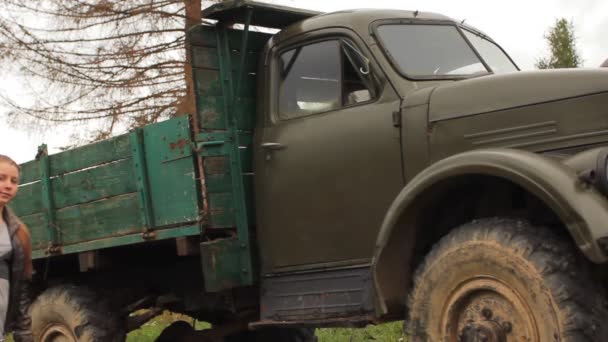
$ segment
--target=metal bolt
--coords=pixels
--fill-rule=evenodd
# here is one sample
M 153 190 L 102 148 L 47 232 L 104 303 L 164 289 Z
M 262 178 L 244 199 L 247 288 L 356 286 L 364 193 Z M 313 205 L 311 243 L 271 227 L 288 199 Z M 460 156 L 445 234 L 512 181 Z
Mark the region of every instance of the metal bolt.
M 508 322 L 503 322 L 502 327 L 505 333 L 510 333 L 512 330 L 512 325 L 511 323 L 507 321 Z
M 493 313 L 490 309 L 486 308 L 483 308 L 481 312 L 482 316 L 488 320 L 492 319 Z

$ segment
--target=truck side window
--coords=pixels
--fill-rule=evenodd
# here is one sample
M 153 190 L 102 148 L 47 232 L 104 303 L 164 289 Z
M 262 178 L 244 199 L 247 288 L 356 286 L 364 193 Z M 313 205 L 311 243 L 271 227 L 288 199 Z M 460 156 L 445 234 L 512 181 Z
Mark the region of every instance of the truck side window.
M 280 119 L 290 119 L 339 108 L 341 104 L 341 92 L 340 43 L 336 40 L 330 40 L 299 47 L 283 53 L 280 57 L 280 65 L 279 113 Z
M 340 40 L 330 40 L 299 47 L 286 51 L 280 55 L 279 110 L 279 117 L 285 120 L 338 109 L 344 106 L 348 106 L 372 100 L 372 93 L 371 78 L 369 74 L 369 65 L 364 65 L 361 54 L 353 45 Z

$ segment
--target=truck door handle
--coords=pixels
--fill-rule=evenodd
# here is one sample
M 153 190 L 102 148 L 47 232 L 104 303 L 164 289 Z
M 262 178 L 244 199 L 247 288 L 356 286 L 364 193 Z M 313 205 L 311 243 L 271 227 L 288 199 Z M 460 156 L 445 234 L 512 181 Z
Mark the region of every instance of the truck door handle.
M 276 151 L 281 150 L 286 148 L 286 146 L 280 143 L 271 142 L 261 143 L 261 147 L 269 151 Z

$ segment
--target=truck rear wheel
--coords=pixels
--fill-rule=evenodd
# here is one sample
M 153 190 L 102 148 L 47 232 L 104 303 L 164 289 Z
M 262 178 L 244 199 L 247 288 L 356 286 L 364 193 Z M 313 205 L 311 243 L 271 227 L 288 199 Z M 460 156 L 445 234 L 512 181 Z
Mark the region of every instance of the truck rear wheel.
M 51 288 L 42 293 L 34 302 L 31 307 L 32 325 L 32 331 L 35 341 L 42 342 L 123 342 L 126 336 L 118 318 L 96 294 L 90 290 L 70 285 Z
M 608 341 L 605 324 L 608 317 L 605 296 L 590 277 L 587 269 L 588 263 L 575 249 L 568 239 L 558 237 L 548 229 L 535 227 L 526 222 L 502 219 L 486 219 L 472 222 L 456 229 L 442 239 L 427 256 L 424 262 L 418 269 L 409 305 L 409 316 L 406 322 L 406 331 L 411 337 L 410 341 L 486 341 L 490 342 L 523 341 Z

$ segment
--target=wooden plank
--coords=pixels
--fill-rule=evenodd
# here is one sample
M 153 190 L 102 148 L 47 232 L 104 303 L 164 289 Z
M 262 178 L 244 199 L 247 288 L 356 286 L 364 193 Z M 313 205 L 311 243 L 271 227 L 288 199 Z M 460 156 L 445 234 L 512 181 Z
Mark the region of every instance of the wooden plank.
M 19 190 L 17 195 L 11 203 L 10 206 L 15 212 L 19 217 L 24 216 L 43 211 L 42 196 L 42 187 L 40 182 L 35 182 L 23 186 L 19 186 Z
M 255 125 L 256 113 L 256 102 L 255 98 L 249 97 L 241 98 L 238 99 L 235 107 L 235 111 L 237 119 L 237 125 L 238 129 L 245 130 L 252 130 Z
M 40 180 L 40 166 L 38 161 L 33 160 L 20 165 L 21 168 L 20 173 L 20 184 L 25 184 Z
M 253 31 L 249 30 L 248 39 L 247 50 L 252 51 L 261 51 L 269 39 L 273 34 L 266 33 Z M 228 41 L 229 43 L 229 47 L 234 50 L 240 50 L 243 34 L 243 30 L 227 30 Z
M 190 143 L 190 126 L 187 117 L 181 117 L 144 127 L 144 145 L 148 178 L 150 186 L 150 193 L 155 225 L 156 227 L 194 221 L 198 220 L 198 185 L 194 170 L 195 164 Z
M 257 95 L 257 76 L 249 73 L 244 73 L 239 93 L 239 97 L 244 97 L 255 98 Z M 236 87 L 237 77 L 239 76 L 237 72 L 233 71 L 233 77 L 234 87 Z
M 205 157 L 203 160 L 203 164 L 206 175 L 211 175 L 224 174 L 229 173 L 230 169 L 229 168 L 228 158 L 225 156 L 219 156 L 215 157 Z
M 258 69 L 258 65 L 259 51 L 247 51 L 246 55 L 245 60 L 244 72 L 249 73 L 256 73 Z M 241 52 L 237 50 L 231 50 L 230 57 L 231 55 L 231 62 L 232 68 L 234 72 L 238 72 L 240 60 L 241 60 Z
M 197 110 L 201 129 L 225 129 L 227 126 L 225 113 L 224 98 L 221 96 L 197 96 Z
M 218 53 L 217 48 L 212 47 L 192 46 L 192 61 L 193 67 L 198 68 L 219 70 L 219 66 Z
M 138 233 L 121 236 L 105 238 L 68 245 L 64 245 L 61 249 L 62 254 L 69 254 L 114 247 L 142 243 L 148 240 L 143 238 L 143 234 Z M 189 236 L 200 235 L 200 227 L 197 225 L 189 225 L 172 228 L 169 228 L 155 231 L 153 237 L 155 241 L 170 239 L 185 236 Z M 41 249 L 33 250 L 33 258 L 37 259 L 46 258 L 45 250 Z
M 200 46 L 215 47 L 217 44 L 217 40 L 215 31 L 215 27 L 206 26 L 200 25 L 202 26 L 197 26 L 192 29 L 188 32 L 190 39 L 192 45 Z
M 248 146 L 252 145 L 253 141 L 253 137 L 252 132 L 244 131 L 239 131 L 239 141 L 241 146 Z
M 99 250 L 90 251 L 82 252 L 78 254 L 80 272 L 86 272 L 98 269 L 107 265 L 109 261 L 107 257 L 105 257 L 99 253 Z
M 61 241 L 65 244 L 71 244 L 109 237 L 131 234 L 140 231 L 142 226 L 140 215 L 133 215 L 139 210 L 138 193 L 131 193 L 98 201 L 65 208 L 57 211 L 56 219 Z
M 206 184 L 208 193 L 222 193 L 231 192 L 232 188 L 232 182 L 230 174 L 226 173 L 227 174 L 215 174 L 207 175 L 205 181 L 206 179 Z
M 220 74 L 218 70 L 204 69 L 194 68 L 194 74 L 196 86 L 196 91 L 197 95 L 202 96 L 222 96 L 222 91 L 220 79 Z
M 230 191 L 225 193 L 209 193 L 209 206 L 210 228 L 227 228 L 236 226 L 233 195 Z
M 196 236 L 183 236 L 175 238 L 177 255 L 182 256 L 195 255 L 200 253 L 199 247 L 200 241 L 200 237 Z
M 192 53 L 193 67 L 203 69 L 219 70 L 220 67 L 218 51 L 216 47 L 192 46 Z M 256 73 L 258 69 L 259 51 L 248 51 L 245 60 L 244 71 L 250 73 Z M 238 71 L 241 56 L 241 52 L 237 50 L 232 50 L 230 54 L 232 67 L 233 71 Z
M 128 135 L 122 135 L 110 139 L 87 145 L 50 156 L 50 169 L 51 176 L 56 176 L 62 174 L 79 170 L 101 164 L 129 157 L 130 155 L 130 149 Z
M 56 208 L 60 208 L 93 201 L 136 191 L 136 187 L 132 169 L 132 159 L 129 158 L 73 173 L 63 175 L 52 179 L 52 186 L 54 203 Z
M 46 249 L 49 243 L 49 234 L 47 228 L 45 224 L 45 213 L 37 213 L 25 216 L 20 216 L 20 218 L 23 222 L 29 228 L 31 237 L 32 245 L 33 250 Z

